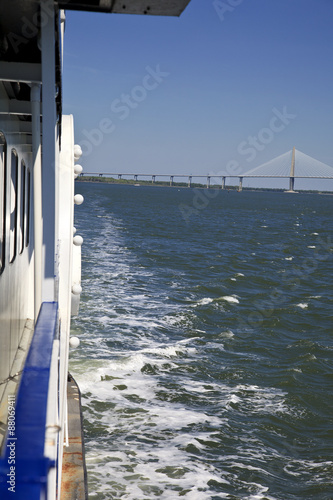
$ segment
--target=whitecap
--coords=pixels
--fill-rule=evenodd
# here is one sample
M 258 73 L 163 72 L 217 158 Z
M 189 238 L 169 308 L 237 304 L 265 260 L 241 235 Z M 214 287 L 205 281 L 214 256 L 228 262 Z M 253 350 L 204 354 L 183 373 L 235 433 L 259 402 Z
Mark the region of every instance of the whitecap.
M 142 353 L 152 354 L 169 358 L 172 357 L 177 357 L 181 351 L 182 353 L 188 352 L 195 353 L 197 349 L 193 348 L 189 348 L 176 344 L 177 345 L 164 346 L 166 347 L 147 348 L 140 351 Z M 189 341 L 191 340 L 193 339 L 189 339 Z M 181 342 L 178 343 L 181 344 Z
M 284 259 L 290 261 L 294 259 L 293 258 L 292 256 L 291 257 L 287 257 Z
M 298 373 L 302 373 L 302 369 L 298 368 L 291 368 L 288 370 L 294 372 Z
M 250 406 L 252 412 L 261 413 L 261 412 L 274 414 L 280 412 L 286 412 L 287 408 L 285 404 L 285 393 L 279 389 L 261 387 L 254 385 L 241 385 L 236 386 L 236 395 L 240 398 L 240 402 L 239 402 L 244 409 Z
M 315 246 L 307 246 L 307 248 L 314 249 L 317 247 Z
M 241 400 L 241 398 L 234 394 L 231 394 L 230 398 L 229 399 L 229 403 L 235 403 L 235 404 L 240 402 Z
M 214 301 L 213 300 L 212 298 L 204 298 L 202 299 L 197 303 L 200 305 L 206 305 Z
M 193 307 L 197 307 L 203 305 L 207 305 L 213 302 L 213 299 L 208 297 L 206 298 L 204 298 L 200 300 L 196 303 L 191 306 Z
M 308 307 L 308 303 L 300 303 L 295 306 L 302 308 L 303 309 L 309 308 Z
M 231 330 L 229 330 L 221 332 L 218 336 L 224 338 L 231 338 L 235 335 L 234 334 Z
M 238 305 L 239 301 L 235 296 L 225 296 L 221 297 L 215 300 L 222 300 L 226 301 L 230 303 L 237 303 Z
M 236 273 L 236 276 L 244 277 L 245 275 L 242 273 Z

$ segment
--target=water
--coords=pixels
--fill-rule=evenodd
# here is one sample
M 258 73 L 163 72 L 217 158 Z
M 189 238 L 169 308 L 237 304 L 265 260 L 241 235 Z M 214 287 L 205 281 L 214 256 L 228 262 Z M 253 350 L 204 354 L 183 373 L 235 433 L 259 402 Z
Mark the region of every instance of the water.
M 220 192 L 201 190 L 78 183 L 77 188 L 85 197 L 85 203 L 76 210 L 78 232 L 83 236 L 83 291 L 80 315 L 73 325 L 73 333 L 81 338 L 81 346 L 71 352 L 70 368 L 82 391 L 90 499 L 186 499 L 191 500 L 256 499 L 333 499 L 332 304 L 333 245 L 332 230 L 333 196 L 255 192 Z

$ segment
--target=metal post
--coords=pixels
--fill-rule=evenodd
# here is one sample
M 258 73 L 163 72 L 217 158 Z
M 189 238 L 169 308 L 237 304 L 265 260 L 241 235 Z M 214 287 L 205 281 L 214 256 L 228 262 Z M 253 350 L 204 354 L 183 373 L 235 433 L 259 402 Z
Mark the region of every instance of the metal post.
M 56 73 L 55 69 L 56 65 L 55 56 L 55 9 L 53 3 L 48 8 L 47 20 L 41 23 L 41 37 L 42 49 L 41 53 L 42 71 L 42 97 L 43 109 L 42 132 L 42 147 L 43 151 L 42 162 L 42 205 L 43 211 L 42 215 L 43 225 L 42 290 L 42 302 L 50 302 L 57 300 L 56 293 L 56 282 L 55 277 L 57 273 L 55 266 L 56 242 L 58 238 L 58 218 L 56 217 L 57 205 L 56 193 L 59 188 L 58 183 L 58 171 L 57 167 L 59 160 L 58 156 L 59 152 L 58 147 L 59 143 L 56 102 L 55 100 L 56 88 Z
M 239 191 L 242 191 L 242 187 L 243 177 L 239 177 Z
M 32 144 L 33 166 L 33 182 L 34 204 L 34 320 L 36 324 L 42 300 L 42 259 L 43 237 L 42 214 L 42 175 L 41 152 L 41 137 L 40 114 L 40 84 L 34 84 L 31 88 L 32 127 Z
M 225 182 L 226 178 L 224 175 L 222 178 L 222 190 L 226 189 L 225 188 Z

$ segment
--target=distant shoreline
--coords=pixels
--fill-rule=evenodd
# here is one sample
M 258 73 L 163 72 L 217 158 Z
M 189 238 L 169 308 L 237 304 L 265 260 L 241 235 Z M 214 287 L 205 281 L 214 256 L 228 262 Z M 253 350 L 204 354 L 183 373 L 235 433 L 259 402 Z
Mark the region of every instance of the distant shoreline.
M 144 180 L 137 181 L 130 179 L 116 179 L 112 177 L 87 176 L 81 175 L 75 180 L 78 182 L 88 182 L 98 184 L 108 184 L 131 185 L 134 187 L 150 186 L 151 187 L 162 187 L 195 189 L 208 189 L 206 185 L 201 183 L 191 183 L 190 188 L 186 182 L 173 182 L 171 186 L 169 181 L 155 181 L 155 182 Z M 267 191 L 274 192 L 284 192 L 288 193 L 288 189 L 278 188 L 264 188 L 246 187 L 242 186 L 242 191 L 258 191 L 263 192 Z M 307 190 L 299 190 L 288 194 L 298 194 L 296 193 L 308 194 L 333 195 L 333 192 L 329 191 Z M 215 185 L 209 185 L 209 189 L 217 189 L 223 191 L 235 191 L 239 192 L 239 187 L 235 185 L 229 185 L 222 189 L 221 185 Z

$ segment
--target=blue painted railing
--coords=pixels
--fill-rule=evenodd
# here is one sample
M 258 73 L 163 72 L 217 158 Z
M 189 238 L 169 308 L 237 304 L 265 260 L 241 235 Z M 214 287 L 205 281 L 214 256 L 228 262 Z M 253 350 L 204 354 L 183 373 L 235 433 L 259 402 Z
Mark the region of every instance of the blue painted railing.
M 42 304 L 29 351 L 25 364 L 16 400 L 16 406 L 12 408 L 9 397 L 9 407 L 11 411 L 11 425 L 8 429 L 8 433 L 4 448 L 4 454 L 0 460 L 0 499 L 31 500 L 40 500 L 42 492 L 47 499 L 47 478 L 50 468 L 56 465 L 53 461 L 44 456 L 44 452 L 48 391 L 53 343 L 58 331 L 58 306 L 56 302 Z

